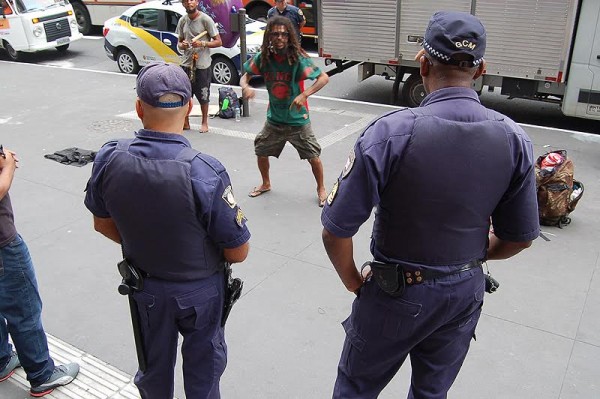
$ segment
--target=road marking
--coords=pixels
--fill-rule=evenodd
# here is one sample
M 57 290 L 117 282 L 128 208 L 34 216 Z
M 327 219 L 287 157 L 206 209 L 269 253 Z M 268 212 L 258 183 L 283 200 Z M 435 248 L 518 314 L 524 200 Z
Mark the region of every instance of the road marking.
M 85 72 L 107 74 L 128 77 L 135 79 L 136 75 L 124 74 L 120 72 L 104 71 L 100 71 L 81 68 L 66 68 L 53 65 L 49 65 L 31 64 L 4 60 L 0 60 L 0 63 L 8 63 L 18 65 L 23 68 L 30 66 L 35 67 L 52 68 L 67 69 Z M 312 95 L 311 98 L 317 98 L 330 101 L 372 106 L 395 109 L 406 108 L 393 105 L 385 104 L 381 104 L 356 100 L 343 99 L 331 97 Z M 566 129 L 527 124 L 523 123 L 516 123 L 523 127 L 531 127 L 556 131 L 576 135 L 583 135 L 587 139 L 591 141 L 600 140 L 600 138 L 597 139 L 593 137 L 600 137 L 594 134 Z M 225 85 L 215 84 L 211 84 L 211 86 L 222 87 Z M 266 91 L 266 89 L 256 88 L 253 90 L 262 91 Z
M 347 124 L 333 132 L 323 137 L 318 139 L 320 144 L 323 149 L 328 147 L 354 134 L 362 131 L 378 115 L 347 111 L 339 109 L 334 109 L 323 107 L 311 107 L 311 112 L 322 112 L 336 115 L 340 118 L 357 118 L 358 120 Z M 257 134 L 248 132 L 216 127 L 210 127 L 210 133 L 225 136 L 250 140 L 254 140 Z M 117 117 L 133 120 L 140 120 L 135 110 L 129 112 L 117 115 Z M 253 99 L 254 103 L 260 103 L 267 104 L 268 101 L 264 100 Z M 199 124 L 190 123 L 190 126 L 197 130 L 201 127 Z

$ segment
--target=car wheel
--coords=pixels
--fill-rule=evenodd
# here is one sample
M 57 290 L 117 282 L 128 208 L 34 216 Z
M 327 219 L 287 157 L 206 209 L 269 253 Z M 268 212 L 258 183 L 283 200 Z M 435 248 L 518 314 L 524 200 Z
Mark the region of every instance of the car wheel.
M 248 12 L 248 16 L 253 19 L 259 21 L 267 23 L 267 14 L 269 10 L 270 7 L 269 7 L 265 5 L 256 5 Z
M 421 76 L 418 72 L 414 72 L 416 73 L 411 74 L 408 79 L 404 83 L 402 89 L 402 96 L 406 103 L 410 107 L 418 107 L 427 94 L 424 87 Z
M 239 75 L 237 69 L 231 60 L 224 57 L 218 57 L 213 59 L 211 66 L 212 78 L 212 82 L 224 85 L 237 85 L 239 82 Z
M 118 53 L 117 58 L 117 64 L 120 71 L 127 74 L 136 74 L 139 69 L 139 65 L 135 57 L 129 50 L 125 49 L 121 49 Z
M 4 41 L 3 46 L 5 49 L 9 57 L 12 61 L 20 61 L 23 57 L 23 53 L 19 51 L 17 51 L 6 41 Z
M 66 52 L 69 47 L 69 44 L 64 44 L 66 45 L 63 45 L 56 47 L 57 51 L 62 52 L 60 53 Z
M 81 2 L 72 2 L 72 8 L 73 6 L 75 16 L 78 26 L 80 32 L 85 35 L 89 34 L 92 28 L 91 18 L 87 9 Z

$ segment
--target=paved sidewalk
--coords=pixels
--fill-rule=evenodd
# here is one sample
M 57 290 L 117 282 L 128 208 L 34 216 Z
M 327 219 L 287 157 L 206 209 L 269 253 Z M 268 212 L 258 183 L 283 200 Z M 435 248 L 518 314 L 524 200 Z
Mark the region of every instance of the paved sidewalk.
M 71 147 L 94 150 L 110 139 L 128 136 L 141 126 L 134 113 L 135 77 L 4 62 L 0 85 L 6 94 L 0 108 L 0 142 L 18 153 L 20 161 L 11 192 L 17 227 L 30 247 L 44 303 L 43 319 L 57 361 L 82 361 L 81 377 L 67 387 L 56 390 L 49 398 L 109 398 L 136 397 L 130 381 L 137 368 L 126 299 L 115 291 L 120 280 L 116 269 L 120 248 L 92 230 L 92 218 L 82 203 L 91 165 L 79 168 L 46 160 L 42 155 Z M 222 397 L 235 399 L 328 398 L 331 394 L 344 335 L 340 322 L 348 316 L 353 295 L 345 291 L 323 250 L 315 184 L 308 163 L 299 160 L 294 148 L 286 148 L 280 159 L 271 161 L 273 191 L 254 199 L 246 195 L 260 180 L 251 142 L 265 121 L 266 92 L 257 90 L 257 99 L 251 102 L 251 116 L 238 122 L 216 118 L 210 121 L 210 134 L 198 134 L 199 118 L 191 118 L 193 130 L 185 134 L 195 148 L 217 157 L 229 170 L 237 200 L 248 217 L 252 236 L 249 260 L 234 267 L 234 273 L 245 280 L 244 295 L 233 310 L 227 328 L 229 362 L 222 380 Z M 526 126 L 538 156 L 550 148 L 566 148 L 576 164 L 575 176 L 585 184 L 585 193 L 573 216 L 573 223 L 564 229 L 543 228 L 550 241 L 538 239 L 531 248 L 512 260 L 489 263 L 491 272 L 501 285 L 497 293 L 487 296 L 476 338 L 449 398 L 564 399 L 590 399 L 600 397 L 598 374 L 600 367 L 600 248 L 597 243 L 600 235 L 600 137 Z M 360 131 L 375 117 L 394 108 L 316 97 L 309 99 L 313 128 L 322 146 L 326 185 L 331 187 Z M 23 371 L 0 385 L 0 399 L 21 399 L 27 397 Z M 410 377 L 409 362 L 383 392 L 381 398 L 400 398 L 406 395 Z M 370 222 L 356 235 L 355 246 L 357 263 L 369 259 Z M 179 364 L 175 396 L 185 398 Z M 216 101 L 218 88 L 213 86 L 212 98 Z

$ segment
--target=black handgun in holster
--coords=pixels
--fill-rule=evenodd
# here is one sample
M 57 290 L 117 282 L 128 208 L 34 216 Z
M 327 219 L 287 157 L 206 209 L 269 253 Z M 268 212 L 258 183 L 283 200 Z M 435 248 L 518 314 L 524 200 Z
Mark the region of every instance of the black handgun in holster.
M 490 294 L 495 292 L 499 287 L 499 282 L 495 279 L 488 273 L 489 274 L 485 274 L 485 291 Z
M 240 298 L 243 286 L 243 282 L 241 279 L 232 277 L 232 270 L 230 262 L 225 262 L 224 276 L 225 284 L 225 289 L 223 311 L 221 323 L 221 327 L 225 326 L 227 319 L 235 302 Z
M 143 279 L 141 271 L 129 263 L 126 258 L 117 264 L 120 275 L 122 276 L 122 280 L 118 288 L 118 292 L 122 295 L 130 295 L 135 291 L 139 291 L 143 289 Z
M 144 281 L 143 273 L 137 268 L 128 262 L 127 259 L 124 259 L 118 263 L 118 270 L 122 278 L 122 280 L 118 288 L 118 292 L 122 295 L 127 295 L 130 309 L 134 339 L 139 368 L 143 373 L 146 369 L 147 364 L 141 330 L 139 310 L 135 301 L 132 296 L 135 291 L 139 291 L 143 289 Z
M 383 291 L 391 296 L 398 297 L 402 295 L 405 289 L 406 284 L 401 266 L 397 264 L 389 264 L 376 261 L 369 262 L 374 279 L 381 289 Z

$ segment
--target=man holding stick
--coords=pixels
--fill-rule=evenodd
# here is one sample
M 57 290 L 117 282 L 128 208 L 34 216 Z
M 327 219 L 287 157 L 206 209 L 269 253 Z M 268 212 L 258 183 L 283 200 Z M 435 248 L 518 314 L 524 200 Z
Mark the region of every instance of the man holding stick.
M 193 94 L 201 104 L 202 121 L 200 133 L 208 133 L 208 109 L 210 97 L 211 65 L 210 48 L 222 47 L 222 41 L 215 23 L 210 16 L 198 10 L 198 0 L 183 0 L 182 4 L 188 13 L 179 20 L 176 30 L 178 37 L 178 48 L 184 51 L 181 65 L 190 78 Z M 187 115 L 184 124 L 184 129 L 189 129 L 189 119 Z

